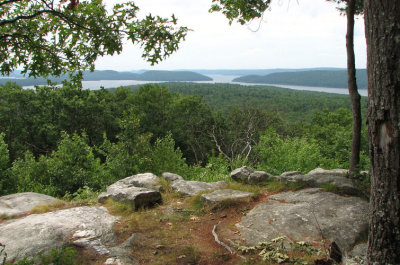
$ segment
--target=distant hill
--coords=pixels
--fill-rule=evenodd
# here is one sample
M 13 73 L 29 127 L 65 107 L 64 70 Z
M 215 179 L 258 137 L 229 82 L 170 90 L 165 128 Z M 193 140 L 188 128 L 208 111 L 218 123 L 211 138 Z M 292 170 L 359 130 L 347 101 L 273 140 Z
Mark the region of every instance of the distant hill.
M 112 80 L 128 80 L 151 81 L 174 81 L 172 82 L 181 81 L 212 81 L 213 79 L 204 75 L 197 73 L 189 71 L 147 71 L 139 74 L 130 72 L 121 72 L 110 70 L 97 70 L 93 72 L 87 71 L 83 72 L 84 80 L 85 81 Z M 10 78 L 0 78 L 0 84 L 3 84 L 9 81 L 14 82 L 22 86 L 43 85 L 47 84 L 46 79 L 42 78 L 24 78 L 18 73 L 20 72 L 16 72 L 12 74 L 11 73 Z M 49 77 L 54 82 L 61 83 L 62 80 L 67 79 L 67 76 L 62 76 L 60 77 Z
M 207 75 L 236 75 L 240 76 L 251 75 L 267 75 L 272 73 L 291 72 L 301 72 L 305 71 L 324 70 L 345 70 L 347 69 L 343 68 L 321 67 L 317 68 L 301 68 L 297 69 L 289 68 L 283 68 L 261 69 L 193 69 L 189 70 L 191 71 Z
M 240 77 L 233 80 L 233 82 L 252 83 L 271 84 L 294 85 L 304 86 L 325 87 L 343 88 L 347 88 L 347 70 L 313 70 L 311 71 L 287 72 L 273 73 L 261 76 L 259 75 L 249 75 Z M 357 69 L 357 81 L 359 89 L 367 89 L 367 76 L 366 69 Z

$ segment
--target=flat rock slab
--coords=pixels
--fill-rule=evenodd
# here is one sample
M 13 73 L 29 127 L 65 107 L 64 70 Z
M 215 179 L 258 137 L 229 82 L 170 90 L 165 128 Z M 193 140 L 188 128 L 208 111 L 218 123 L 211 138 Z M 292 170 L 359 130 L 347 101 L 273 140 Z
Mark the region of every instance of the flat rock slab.
M 296 192 L 287 192 L 270 196 L 268 202 L 259 204 L 247 214 L 237 226 L 243 236 L 249 244 L 254 245 L 281 236 L 285 236 L 291 240 L 300 241 L 314 242 L 318 243 L 321 238 L 325 238 L 338 244 L 342 251 L 348 251 L 361 240 L 366 237 L 368 229 L 368 202 L 356 197 L 345 197 L 329 192 L 322 192 L 319 188 L 303 189 Z
M 7 216 L 14 216 L 23 214 L 28 212 L 38 205 L 45 203 L 51 203 L 57 201 L 57 199 L 53 197 L 46 195 L 37 193 L 29 192 L 19 193 L 4 196 L 0 197 L 0 216 L 4 215 Z
M 101 193 L 98 197 L 98 201 L 103 204 L 108 198 L 112 198 L 114 201 L 128 203 L 132 205 L 136 209 L 143 207 L 148 207 L 162 202 L 162 197 L 160 192 L 158 191 L 146 188 L 142 188 L 133 186 L 119 185 L 122 183 L 114 183 L 108 187 L 106 192 Z
M 113 226 L 117 218 L 109 214 L 105 207 L 78 207 L 76 208 L 67 209 L 41 214 L 34 214 L 18 219 L 10 220 L 0 224 L 0 242 L 6 246 L 4 251 L 8 254 L 7 261 L 9 262 L 27 257 L 31 257 L 42 252 L 47 252 L 56 247 L 61 247 L 70 243 L 85 247 L 91 247 L 100 254 L 109 254 L 105 245 L 116 243 L 116 236 L 113 231 Z
M 253 193 L 235 190 L 229 189 L 224 189 L 220 190 L 217 190 L 213 192 L 201 195 L 201 198 L 207 203 L 211 204 L 227 200 L 235 200 L 250 199 L 253 194 Z
M 201 192 L 210 190 L 222 188 L 228 184 L 225 181 L 213 182 L 210 183 L 197 181 L 185 181 L 179 180 L 181 181 L 175 181 L 171 183 L 171 185 L 172 189 L 187 196 L 194 196 Z
M 353 183 L 350 178 L 345 177 L 349 170 L 340 169 L 326 170 L 318 168 L 309 172 L 309 173 L 305 175 L 297 174 L 283 174 L 279 177 L 280 181 L 287 183 L 294 182 L 301 182 L 311 187 L 323 187 L 326 183 L 330 183 L 340 190 L 341 192 L 352 195 L 362 195 L 362 193 Z

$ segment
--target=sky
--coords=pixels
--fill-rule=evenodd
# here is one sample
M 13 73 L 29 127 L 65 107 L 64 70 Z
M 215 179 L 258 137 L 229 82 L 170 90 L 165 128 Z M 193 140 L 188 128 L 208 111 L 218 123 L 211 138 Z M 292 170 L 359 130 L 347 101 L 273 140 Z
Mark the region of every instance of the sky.
M 325 0 L 273 0 L 270 10 L 265 13 L 263 19 L 256 20 L 247 25 L 241 25 L 235 22 L 229 25 L 228 20 L 220 13 L 208 13 L 209 8 L 212 4 L 212 0 L 135 0 L 136 5 L 140 8 L 139 16 L 144 16 L 150 13 L 170 18 L 173 13 L 178 19 L 178 24 L 189 27 L 192 31 L 188 33 L 185 41 L 180 44 L 179 50 L 157 65 L 153 66 L 140 57 L 142 52 L 139 45 L 125 44 L 123 52 L 119 55 L 101 57 L 96 63 L 96 70 L 109 70 L 126 71 L 146 69 L 151 70 L 230 69 L 306 68 L 321 67 L 346 67 L 346 46 L 345 42 L 346 28 L 346 17 L 341 15 L 336 9 L 336 5 Z M 357 68 L 366 68 L 366 48 L 364 30 L 364 21 L 361 17 L 356 19 L 355 32 L 355 52 Z M 107 5 L 123 2 L 120 0 L 106 0 Z

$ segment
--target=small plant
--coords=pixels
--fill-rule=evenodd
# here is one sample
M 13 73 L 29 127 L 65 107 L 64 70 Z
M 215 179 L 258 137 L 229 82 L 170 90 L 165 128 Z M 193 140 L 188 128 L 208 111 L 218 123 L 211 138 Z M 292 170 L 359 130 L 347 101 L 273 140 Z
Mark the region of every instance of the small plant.
M 40 265 L 73 265 L 77 264 L 77 252 L 74 248 L 70 247 L 62 247 L 60 248 L 53 248 L 48 255 L 40 254 L 36 255 L 31 258 L 26 257 L 22 259 L 17 261 L 13 264 L 22 265 L 35 265 L 33 264 Z M 5 264 L 5 257 L 0 265 L 11 265 L 9 264 Z M 2 252 L 0 249 L 0 258 Z
M 6 259 L 7 257 L 7 253 L 5 251 L 5 245 L 4 245 L 0 243 L 0 265 L 5 265 Z
M 237 248 L 241 253 L 246 254 L 254 254 L 258 252 L 258 255 L 261 257 L 262 261 L 267 262 L 267 264 L 275 263 L 282 264 L 282 263 L 289 264 L 295 264 L 299 265 L 312 264 L 306 260 L 299 257 L 306 255 L 310 257 L 314 255 L 317 256 L 324 254 L 318 249 L 305 242 L 290 243 L 290 248 L 287 248 L 286 240 L 286 236 L 281 236 L 273 239 L 269 241 L 259 243 L 257 246 L 240 246 Z M 301 255 L 296 255 L 296 257 L 292 257 L 294 252 L 301 253 Z
M 91 188 L 87 186 L 82 187 L 84 188 L 80 188 L 75 192 L 71 194 L 72 193 L 66 193 L 66 195 L 64 197 L 66 200 L 74 202 L 91 203 L 95 203 L 97 202 L 97 198 L 99 194 L 99 192 L 96 192 Z

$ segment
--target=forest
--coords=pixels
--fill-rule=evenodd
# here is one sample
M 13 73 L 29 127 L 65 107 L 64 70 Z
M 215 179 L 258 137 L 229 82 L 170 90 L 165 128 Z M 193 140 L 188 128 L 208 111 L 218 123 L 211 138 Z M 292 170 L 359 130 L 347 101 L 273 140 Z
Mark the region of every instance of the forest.
M 246 165 L 275 174 L 280 174 L 285 171 L 299 170 L 305 172 L 318 167 L 327 168 L 348 168 L 352 131 L 352 116 L 348 96 L 321 93 L 297 91 L 271 87 L 246 86 L 219 84 L 167 83 L 163 85 L 150 85 L 93 90 L 80 90 L 66 83 L 61 87 L 49 86 L 39 86 L 34 89 L 25 89 L 14 83 L 10 82 L 0 86 L 0 195 L 17 192 L 32 191 L 61 197 L 73 194 L 84 188 L 99 191 L 117 180 L 137 173 L 150 172 L 157 174 L 168 171 L 180 174 L 185 178 L 205 181 L 226 180 L 231 169 Z M 366 129 L 363 128 L 361 170 L 368 169 Z M 366 101 L 363 97 L 364 110 Z
M 145 71 L 141 73 L 125 72 L 121 72 L 110 70 L 96 70 L 92 72 L 90 71 L 82 71 L 82 77 L 85 81 L 104 80 L 130 80 L 153 81 L 211 81 L 211 78 L 201 74 L 189 71 L 158 71 L 154 70 L 150 71 Z M 0 84 L 4 84 L 7 82 L 14 82 L 22 86 L 47 85 L 49 81 L 61 84 L 64 80 L 68 79 L 68 75 L 52 76 L 47 77 L 49 78 L 40 77 L 36 78 L 23 76 L 18 70 L 13 73 L 11 73 L 10 78 L 0 78 Z
M 282 72 L 272 73 L 265 75 L 249 75 L 240 77 L 233 80 L 235 82 L 254 83 L 277 84 L 308 86 L 327 87 L 344 88 L 348 88 L 347 77 L 347 70 L 310 70 L 308 71 L 286 72 Z M 357 84 L 360 89 L 367 89 L 367 76 L 366 69 L 358 69 L 356 73 Z

